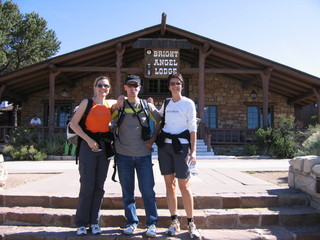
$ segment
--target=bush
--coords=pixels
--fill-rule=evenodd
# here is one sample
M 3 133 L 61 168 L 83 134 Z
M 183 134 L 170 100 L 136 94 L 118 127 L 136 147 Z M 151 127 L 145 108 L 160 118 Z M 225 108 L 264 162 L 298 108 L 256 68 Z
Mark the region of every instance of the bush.
M 3 152 L 6 155 L 16 160 L 43 160 L 46 156 L 44 149 L 45 141 L 39 137 L 40 135 L 38 129 L 21 128 L 14 130 L 10 133 L 10 137 L 8 139 L 7 146 L 4 147 Z
M 297 155 L 316 155 L 320 156 L 320 131 L 316 131 L 318 132 L 315 132 L 303 142 L 302 147 L 304 147 L 300 150 L 299 150 Z
M 260 150 L 263 155 L 276 156 L 282 158 L 292 158 L 297 153 L 299 148 L 298 139 L 302 134 L 293 130 L 294 124 L 294 116 L 287 117 L 281 113 L 278 117 L 279 117 L 279 128 L 276 129 L 272 128 L 267 128 L 266 130 L 262 129 L 258 129 L 256 132 L 257 140 L 257 144 L 260 148 Z
M 247 144 L 249 145 L 245 145 L 245 154 L 250 156 L 257 155 L 257 146 L 252 144 Z
M 63 155 L 64 151 L 65 144 L 66 142 L 66 138 L 65 134 L 61 133 L 60 134 L 56 134 L 52 137 L 49 137 L 46 141 L 45 152 L 46 150 L 47 155 Z

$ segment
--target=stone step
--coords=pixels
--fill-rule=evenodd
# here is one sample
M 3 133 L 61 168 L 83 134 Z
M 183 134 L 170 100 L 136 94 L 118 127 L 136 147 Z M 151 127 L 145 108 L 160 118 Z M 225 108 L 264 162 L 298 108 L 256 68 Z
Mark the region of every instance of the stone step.
M 202 240 L 265 240 L 269 239 L 286 240 L 319 240 L 320 238 L 319 226 L 307 227 L 291 228 L 280 226 L 271 226 L 264 228 L 242 229 L 200 229 Z M 75 228 L 56 227 L 22 226 L 0 226 L 0 239 L 7 240 L 44 239 L 67 240 L 71 240 L 80 239 L 76 237 Z M 104 240 L 122 240 L 149 239 L 145 234 L 145 229 L 140 225 L 136 232 L 133 236 L 128 236 L 124 235 L 119 227 L 107 228 L 102 228 L 102 234 L 98 236 L 89 234 L 81 237 L 81 240 L 93 240 L 97 239 Z M 155 239 L 161 240 L 170 239 L 191 240 L 186 229 L 182 229 L 176 237 L 166 237 L 165 232 L 167 228 L 157 228 L 157 236 Z
M 269 239 L 286 240 L 320 240 L 319 226 L 310 227 L 290 228 L 279 226 L 271 226 L 266 228 L 240 229 L 200 229 L 202 240 L 265 240 Z M 27 226 L 0 226 L 0 239 L 9 240 L 42 239 L 71 240 L 80 239 L 76 237 L 75 228 L 49 227 Z M 123 234 L 121 229 L 117 227 L 115 228 L 102 228 L 102 234 L 98 236 L 89 234 L 81 237 L 81 240 L 93 240 L 97 239 L 106 240 L 114 240 L 116 239 L 121 240 L 150 239 L 146 236 L 144 227 L 140 225 L 136 232 L 133 236 L 127 236 Z M 166 237 L 165 232 L 167 228 L 157 228 L 157 236 L 155 239 L 161 240 L 170 239 L 190 240 L 189 234 L 188 234 L 186 229 L 182 229 L 176 237 Z
M 269 207 L 304 206 L 309 206 L 310 202 L 310 198 L 307 194 L 291 189 L 287 189 L 278 194 L 272 193 L 270 195 L 266 194 L 258 194 L 254 195 L 244 194 L 241 195 L 237 194 L 231 195 L 233 194 L 206 196 L 194 196 L 194 209 L 201 209 L 214 208 L 218 209 L 241 208 Z M 15 195 L 0 195 L 0 206 L 6 207 L 21 206 L 19 207 L 34 206 L 58 208 L 71 208 L 75 209 L 79 198 L 75 197 L 39 196 Z M 105 196 L 103 202 L 102 207 L 105 208 L 122 209 L 123 208 L 121 196 Z M 157 196 L 157 205 L 159 209 L 166 209 L 167 205 L 166 196 Z M 143 202 L 141 197 L 137 195 L 136 200 L 137 208 L 143 208 Z M 179 195 L 178 198 L 178 204 L 179 208 L 183 208 L 182 199 Z
M 320 213 L 316 210 L 310 207 L 271 207 L 269 208 L 254 208 L 242 209 L 238 208 L 228 209 L 198 209 L 194 210 L 194 218 L 198 228 L 204 229 L 243 228 L 248 228 L 274 226 L 310 226 L 319 224 L 320 220 Z M 75 209 L 64 209 L 36 207 L 0 207 L 0 225 L 22 225 L 71 227 L 75 227 Z M 100 227 L 124 227 L 125 222 L 124 209 L 102 209 L 100 212 Z M 159 218 L 158 227 L 166 227 L 170 225 L 171 221 L 168 209 L 158 209 Z M 187 225 L 185 210 L 179 209 L 178 213 L 182 227 Z M 144 209 L 136 209 L 141 223 L 145 223 L 146 219 Z

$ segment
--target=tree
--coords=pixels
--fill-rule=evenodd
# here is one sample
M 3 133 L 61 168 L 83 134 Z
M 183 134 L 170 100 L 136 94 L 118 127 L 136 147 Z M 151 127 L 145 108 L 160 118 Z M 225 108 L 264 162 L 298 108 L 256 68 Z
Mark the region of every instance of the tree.
M 25 14 L 21 14 L 18 5 L 9 0 L 4 2 L 4 3 L 0 0 L 0 71 L 0 75 L 43 61 L 56 54 L 60 48 L 61 42 L 58 41 L 54 31 L 47 28 L 47 21 L 34 12 Z

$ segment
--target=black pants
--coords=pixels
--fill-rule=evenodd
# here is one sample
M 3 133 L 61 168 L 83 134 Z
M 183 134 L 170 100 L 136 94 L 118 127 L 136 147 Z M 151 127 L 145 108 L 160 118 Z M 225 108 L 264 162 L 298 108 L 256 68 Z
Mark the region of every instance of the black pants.
M 105 147 L 102 147 L 103 150 L 100 152 L 93 152 L 86 142 L 82 140 L 81 144 L 79 156 L 80 189 L 78 205 L 76 215 L 76 223 L 77 227 L 90 225 L 93 224 L 98 224 L 99 220 L 99 213 L 101 206 L 104 194 L 104 184 L 106 179 L 110 161 L 107 159 L 106 154 Z

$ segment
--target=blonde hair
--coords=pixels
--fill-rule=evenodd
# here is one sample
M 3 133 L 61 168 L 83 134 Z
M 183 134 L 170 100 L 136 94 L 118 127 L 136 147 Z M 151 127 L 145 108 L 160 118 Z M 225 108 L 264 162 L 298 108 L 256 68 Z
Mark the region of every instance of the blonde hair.
M 96 78 L 93 85 L 94 93 L 94 95 L 92 96 L 96 97 L 95 86 L 96 88 L 97 84 L 100 80 L 104 80 L 104 79 L 108 81 L 110 83 L 108 84 L 112 84 L 110 82 L 110 77 L 108 76 L 100 76 Z

